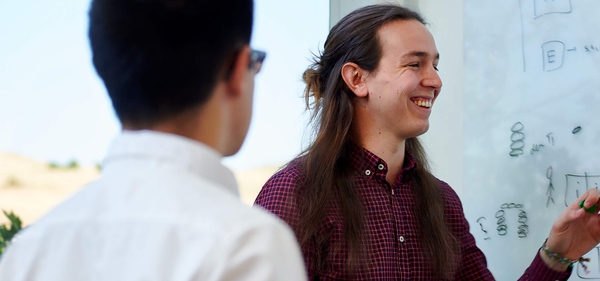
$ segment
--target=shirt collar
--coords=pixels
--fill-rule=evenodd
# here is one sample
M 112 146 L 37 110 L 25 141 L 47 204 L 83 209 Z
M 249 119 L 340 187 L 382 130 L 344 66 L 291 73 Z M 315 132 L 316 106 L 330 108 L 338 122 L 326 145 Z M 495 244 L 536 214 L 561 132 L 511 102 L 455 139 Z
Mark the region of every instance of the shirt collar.
M 130 164 L 141 165 L 147 164 L 158 166 L 174 166 L 178 169 L 185 170 L 223 187 L 237 196 L 238 194 L 237 184 L 233 173 L 221 163 L 222 155 L 212 148 L 200 142 L 178 135 L 147 130 L 133 131 L 125 130 L 115 138 L 110 146 L 106 157 L 103 164 L 103 168 L 109 168 L 116 163 L 124 161 L 132 161 L 137 162 Z
M 382 159 L 370 151 L 359 145 L 353 144 L 351 151 L 351 161 L 356 170 L 363 176 L 369 178 L 377 178 L 385 181 L 388 169 L 387 163 Z M 407 179 L 409 174 L 415 169 L 417 164 L 415 159 L 409 151 L 405 149 L 405 159 L 398 179 L 402 180 L 403 182 Z

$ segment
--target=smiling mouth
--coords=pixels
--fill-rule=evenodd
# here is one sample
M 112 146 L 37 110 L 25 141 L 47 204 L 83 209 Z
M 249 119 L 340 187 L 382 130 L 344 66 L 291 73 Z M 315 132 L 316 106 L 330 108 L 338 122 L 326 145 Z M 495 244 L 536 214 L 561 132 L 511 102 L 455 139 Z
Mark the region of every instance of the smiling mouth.
M 411 98 L 411 101 L 415 104 L 420 107 L 427 108 L 431 108 L 432 106 L 432 101 L 428 99 L 418 98 Z

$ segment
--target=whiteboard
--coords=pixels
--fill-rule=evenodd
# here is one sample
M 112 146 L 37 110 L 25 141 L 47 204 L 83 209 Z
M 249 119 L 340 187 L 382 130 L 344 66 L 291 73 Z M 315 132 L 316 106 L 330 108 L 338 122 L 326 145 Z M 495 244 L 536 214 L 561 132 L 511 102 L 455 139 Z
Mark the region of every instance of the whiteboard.
M 597 188 L 600 184 L 600 14 L 600 0 L 464 0 L 464 56 L 465 70 L 464 115 L 464 184 L 462 196 L 466 216 L 478 245 L 486 255 L 489 267 L 497 280 L 516 280 L 530 264 L 547 235 L 554 220 L 564 208 L 588 188 Z M 570 280 L 600 280 L 600 247 L 585 255 L 593 260 L 589 263 L 590 274 L 585 274 L 580 266 L 576 266 Z

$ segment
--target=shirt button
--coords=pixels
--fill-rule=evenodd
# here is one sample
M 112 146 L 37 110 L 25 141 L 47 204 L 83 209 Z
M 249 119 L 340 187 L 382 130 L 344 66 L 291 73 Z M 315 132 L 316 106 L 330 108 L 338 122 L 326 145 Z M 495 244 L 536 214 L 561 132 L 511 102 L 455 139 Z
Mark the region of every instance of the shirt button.
M 379 164 L 378 167 L 379 170 L 382 170 L 386 167 L 382 164 Z
M 400 236 L 398 239 L 400 243 L 403 243 L 405 239 L 404 238 L 403 236 Z
M 365 175 L 370 176 L 371 175 L 371 171 L 370 170 L 366 170 L 365 173 Z

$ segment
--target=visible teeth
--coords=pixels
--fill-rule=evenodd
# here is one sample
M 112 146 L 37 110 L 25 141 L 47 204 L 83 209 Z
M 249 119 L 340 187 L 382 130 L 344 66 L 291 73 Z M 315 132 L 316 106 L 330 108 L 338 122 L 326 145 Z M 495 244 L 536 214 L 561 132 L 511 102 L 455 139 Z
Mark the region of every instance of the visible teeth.
M 430 107 L 432 106 L 432 102 L 428 100 L 417 100 L 413 102 L 415 103 L 415 104 L 421 107 L 431 108 Z

